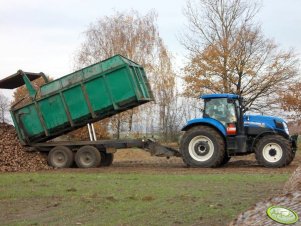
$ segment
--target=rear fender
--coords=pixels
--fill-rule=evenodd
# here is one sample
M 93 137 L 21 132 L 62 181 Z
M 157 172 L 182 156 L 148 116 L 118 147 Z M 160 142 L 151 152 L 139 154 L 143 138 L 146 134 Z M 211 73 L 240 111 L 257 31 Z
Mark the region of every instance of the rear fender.
M 224 136 L 222 137 L 226 137 L 226 129 L 223 124 L 222 124 L 218 121 L 214 119 L 210 118 L 198 118 L 196 119 L 195 119 L 188 121 L 186 125 L 180 130 L 182 131 L 186 131 L 191 128 L 198 125 L 208 125 L 214 128 L 218 131 Z

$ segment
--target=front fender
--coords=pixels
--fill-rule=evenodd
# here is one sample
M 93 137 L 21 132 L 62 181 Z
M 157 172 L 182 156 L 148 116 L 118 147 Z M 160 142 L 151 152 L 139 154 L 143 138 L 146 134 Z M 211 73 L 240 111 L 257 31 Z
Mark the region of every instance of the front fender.
M 181 131 L 185 131 L 194 126 L 199 125 L 209 125 L 215 128 L 222 134 L 225 136 L 226 136 L 226 129 L 223 124 L 222 124 L 218 121 L 214 119 L 210 118 L 195 118 L 197 119 L 189 120 L 187 123 L 181 130 Z

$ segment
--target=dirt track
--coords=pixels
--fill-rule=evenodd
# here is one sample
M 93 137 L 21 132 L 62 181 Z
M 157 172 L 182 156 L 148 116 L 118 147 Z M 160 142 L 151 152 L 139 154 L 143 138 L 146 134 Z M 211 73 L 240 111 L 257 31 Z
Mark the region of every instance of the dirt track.
M 297 154 L 293 162 L 289 166 L 282 168 L 266 168 L 258 165 L 255 159 L 254 155 L 243 156 L 239 157 L 232 157 L 229 163 L 222 167 L 218 168 L 187 168 L 183 162 L 181 158 L 177 158 L 175 157 L 168 159 L 161 157 L 155 157 L 151 156 L 147 152 L 135 149 L 128 150 L 124 149 L 117 152 L 114 157 L 114 161 L 112 166 L 103 168 L 85 169 L 71 168 L 73 169 L 62 169 L 57 171 L 84 172 L 108 172 L 125 173 L 129 172 L 164 173 L 170 173 L 175 174 L 180 173 L 182 174 L 189 173 L 189 174 L 194 173 L 250 173 L 254 172 L 259 173 L 292 173 L 301 163 L 301 155 Z
M 112 166 L 93 169 L 80 169 L 74 168 L 60 170 L 62 171 L 81 172 L 85 171 L 106 172 L 143 172 L 154 173 L 158 172 L 163 173 L 209 173 L 227 173 L 231 172 L 238 173 L 250 173 L 255 172 L 272 174 L 273 173 L 292 173 L 301 163 L 301 154 L 298 150 L 294 161 L 290 164 L 292 165 L 282 168 L 274 169 L 262 167 L 258 165 L 255 159 L 254 154 L 241 157 L 232 157 L 229 163 L 222 167 L 214 169 L 190 168 L 186 167 L 181 158 L 172 158 L 168 159 L 161 157 L 157 157 L 151 156 L 148 152 L 138 149 L 125 149 L 117 151 L 115 155 L 114 161 Z M 16 172 L 21 171 L 33 171 L 49 169 L 50 172 L 61 171 L 59 170 L 52 170 L 47 165 L 46 157 L 38 153 L 26 153 L 24 148 L 20 145 L 14 128 L 11 125 L 3 124 L 0 127 L 1 140 L 0 155 L 0 171 Z M 176 149 L 176 144 L 167 144 L 174 146 Z

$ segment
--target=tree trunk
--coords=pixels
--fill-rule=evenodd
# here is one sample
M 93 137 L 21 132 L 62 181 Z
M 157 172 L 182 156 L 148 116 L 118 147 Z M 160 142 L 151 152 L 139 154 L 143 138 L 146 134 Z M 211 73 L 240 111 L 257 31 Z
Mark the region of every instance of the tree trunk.
M 1 109 L 2 121 L 3 124 L 5 122 L 4 117 L 4 109 Z
M 133 121 L 134 110 L 133 109 L 129 111 L 129 115 L 130 113 L 129 118 L 129 128 L 128 128 L 130 133 L 131 131 L 132 133 Z
M 120 117 L 118 117 L 117 122 L 117 139 L 120 139 L 120 134 L 121 126 L 121 122 Z

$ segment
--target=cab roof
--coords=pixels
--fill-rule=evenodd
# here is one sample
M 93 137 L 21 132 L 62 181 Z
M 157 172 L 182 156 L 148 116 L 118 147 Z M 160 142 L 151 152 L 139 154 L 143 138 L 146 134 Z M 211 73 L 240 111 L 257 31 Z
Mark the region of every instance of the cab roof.
M 222 98 L 237 99 L 239 98 L 239 96 L 235 94 L 204 94 L 206 95 L 202 95 L 201 98 L 204 99 L 211 99 Z

